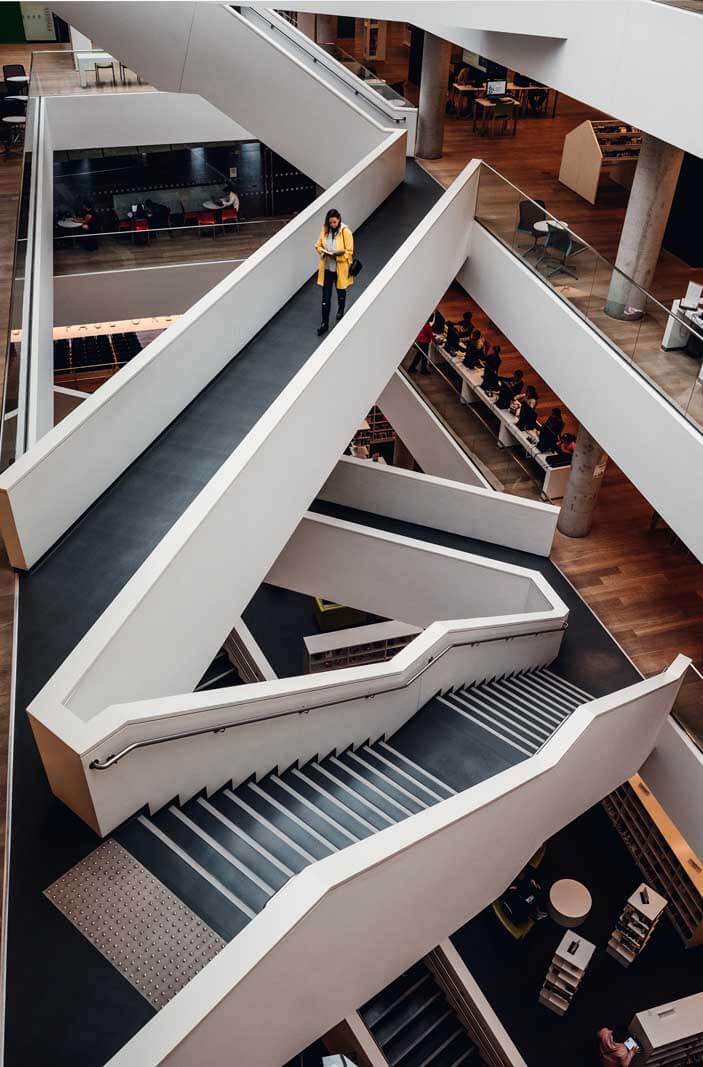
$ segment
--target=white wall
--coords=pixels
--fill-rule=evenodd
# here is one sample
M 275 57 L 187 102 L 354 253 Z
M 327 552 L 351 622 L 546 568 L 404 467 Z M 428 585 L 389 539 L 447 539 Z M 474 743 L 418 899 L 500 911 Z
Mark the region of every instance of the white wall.
M 474 227 L 472 253 L 457 279 L 592 435 L 699 559 L 703 559 L 703 479 L 690 473 L 703 470 L 703 435 L 682 416 L 563 300 L 514 254 L 480 225 Z
M 661 92 L 661 85 L 675 84 L 683 99 L 695 99 L 698 93 L 698 70 L 703 41 L 703 26 L 697 13 L 646 0 L 538 0 L 526 4 L 523 0 L 460 0 L 410 0 L 402 4 L 380 0 L 345 1 L 343 14 L 410 21 L 454 43 L 521 72 L 700 157 L 703 153 L 703 131 L 700 124 L 692 123 L 686 108 L 672 108 L 670 95 Z M 297 9 L 341 13 L 340 0 L 297 0 Z
M 70 21 L 158 88 L 198 94 L 251 130 L 253 134 L 325 188 L 332 184 L 386 138 L 388 130 L 351 103 L 345 89 L 338 90 L 225 4 L 182 2 L 139 5 L 133 22 L 126 14 L 129 5 L 107 1 L 99 3 L 56 2 L 54 10 Z
M 318 235 L 320 214 L 340 200 L 351 225 L 356 228 L 390 193 L 403 178 L 405 159 L 401 135 L 391 135 L 387 144 L 372 153 L 251 256 L 138 355 L 0 477 L 0 497 L 5 497 L 0 524 L 13 566 L 31 566 L 235 355 L 236 355 L 301 286 L 310 274 L 310 251 Z M 461 262 L 455 255 L 454 270 Z
M 687 662 L 678 658 L 667 673 L 578 708 L 537 755 L 484 782 L 309 867 L 289 881 L 237 937 L 110 1061 L 109 1067 L 162 1064 L 172 1067 L 216 1067 L 231 1054 L 232 1034 L 236 1034 L 238 1060 L 250 1067 L 271 1067 L 290 1058 L 347 1013 L 350 1005 L 361 1004 L 497 897 L 541 843 L 622 783 L 646 757 L 675 697 Z M 330 967 L 330 960 L 345 961 L 343 966 Z
M 642 767 L 640 773 L 648 786 L 698 857 L 703 858 L 703 753 L 670 716 L 658 738 L 656 747 Z
M 91 322 L 119 321 L 134 318 L 182 314 L 233 272 L 242 260 L 209 261 L 58 276 L 54 276 L 54 326 L 62 326 Z
M 321 499 L 376 514 L 480 540 L 549 557 L 559 511 L 557 507 L 515 496 L 430 476 L 343 456 L 318 495 Z
M 182 93 L 146 92 L 104 94 L 87 93 L 83 96 L 79 89 L 76 94 L 45 98 L 55 151 L 131 146 L 198 143 L 222 140 L 250 140 L 256 138 L 248 130 L 198 95 Z
M 425 473 L 460 482 L 489 489 L 490 484 L 470 458 L 451 435 L 430 406 L 399 370 L 395 372 L 387 384 L 378 401 L 379 406 L 415 459 Z
M 312 596 L 320 595 L 329 600 L 420 627 L 429 626 L 434 620 L 509 615 L 548 609 L 554 595 L 542 576 L 537 572 L 376 529 L 317 514 L 304 517 L 266 576 L 266 582 Z M 411 495 L 414 488 L 406 483 Z

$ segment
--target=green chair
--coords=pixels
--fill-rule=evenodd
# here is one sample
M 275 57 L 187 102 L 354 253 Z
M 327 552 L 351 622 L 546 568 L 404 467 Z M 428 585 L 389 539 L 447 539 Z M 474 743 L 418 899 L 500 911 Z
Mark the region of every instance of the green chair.
M 493 137 L 497 123 L 501 123 L 502 127 L 501 136 L 507 133 L 508 122 L 512 119 L 513 123 L 513 128 L 512 135 L 515 135 L 517 123 L 516 114 L 517 109 L 515 105 L 506 101 L 497 101 L 491 115 L 490 130 Z

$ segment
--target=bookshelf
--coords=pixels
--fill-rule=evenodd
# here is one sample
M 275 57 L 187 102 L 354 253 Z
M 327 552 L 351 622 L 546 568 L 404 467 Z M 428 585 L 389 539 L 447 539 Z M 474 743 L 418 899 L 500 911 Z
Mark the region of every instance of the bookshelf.
M 619 184 L 630 189 L 642 142 L 642 133 L 635 127 L 613 120 L 586 120 L 565 136 L 559 175 L 559 181 L 594 205 L 603 176 L 607 176 Z
M 332 632 L 304 637 L 306 666 L 307 673 L 315 673 L 328 670 L 386 661 L 407 645 L 421 630 L 416 627 L 396 621 L 388 621 Z
M 605 810 L 628 850 L 637 864 L 646 882 L 668 901 L 666 914 L 687 947 L 703 944 L 703 866 L 639 775 L 635 775 L 602 802 Z
M 673 1002 L 637 1013 L 629 1024 L 629 1030 L 641 1048 L 636 1058 L 637 1067 L 679 1067 L 679 1065 L 703 1063 L 703 993 L 698 993 Z
M 567 1011 L 589 965 L 596 946 L 573 931 L 568 930 L 558 945 L 539 994 L 538 1002 L 561 1017 Z M 568 951 L 575 943 L 575 949 L 572 953 Z
M 607 952 L 623 966 L 628 967 L 639 955 L 649 940 L 667 905 L 666 899 L 650 887 L 642 883 L 628 899 L 608 942 Z

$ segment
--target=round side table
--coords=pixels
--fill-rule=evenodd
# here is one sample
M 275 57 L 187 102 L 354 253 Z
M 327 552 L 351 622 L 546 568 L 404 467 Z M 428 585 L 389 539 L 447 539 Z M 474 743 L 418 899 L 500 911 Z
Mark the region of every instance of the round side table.
M 549 913 L 554 922 L 563 927 L 574 928 L 582 924 L 590 913 L 592 902 L 591 894 L 583 884 L 573 879 L 560 879 L 552 885 L 549 892 Z

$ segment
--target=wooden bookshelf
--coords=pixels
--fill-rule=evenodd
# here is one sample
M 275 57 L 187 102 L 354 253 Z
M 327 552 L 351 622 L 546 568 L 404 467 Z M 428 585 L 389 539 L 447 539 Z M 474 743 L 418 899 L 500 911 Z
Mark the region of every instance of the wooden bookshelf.
M 639 775 L 635 775 L 602 802 L 611 821 L 642 873 L 647 885 L 652 886 L 668 903 L 666 913 L 687 947 L 703 944 L 703 865 L 676 828 Z
M 607 952 L 623 966 L 628 967 L 639 955 L 649 940 L 667 905 L 667 900 L 653 889 L 642 883 L 627 901 L 608 942 Z
M 593 204 L 596 202 L 599 186 L 605 176 L 630 189 L 642 142 L 642 133 L 636 128 L 614 120 L 586 120 L 565 136 L 559 175 L 559 181 Z
M 560 942 L 553 957 L 539 995 L 539 1003 L 561 1016 L 567 1011 L 589 965 L 596 946 L 573 931 L 568 930 Z M 568 949 L 575 942 L 575 952 L 570 953 Z
M 312 673 L 385 661 L 391 658 L 411 641 L 421 630 L 416 627 L 396 621 L 389 621 L 304 637 L 306 664 L 306 672 Z
M 629 1025 L 629 1029 L 641 1049 L 636 1058 L 637 1067 L 678 1067 L 682 1065 L 703 1063 L 703 992 L 635 1014 Z

